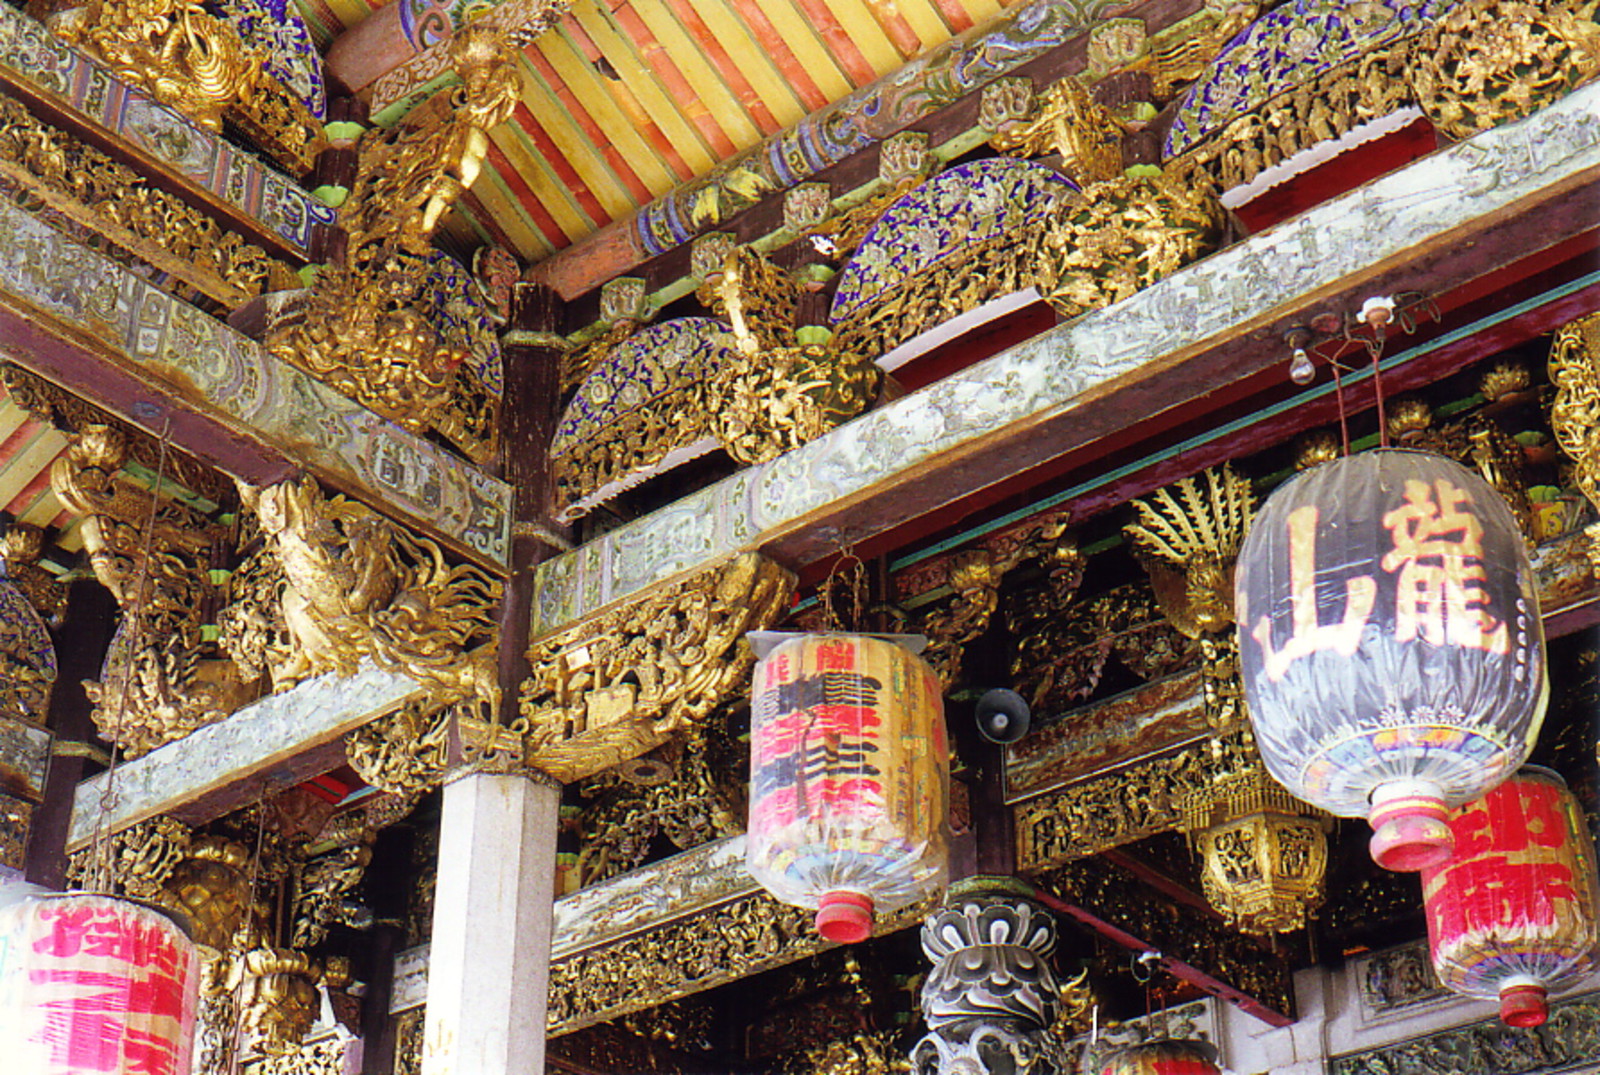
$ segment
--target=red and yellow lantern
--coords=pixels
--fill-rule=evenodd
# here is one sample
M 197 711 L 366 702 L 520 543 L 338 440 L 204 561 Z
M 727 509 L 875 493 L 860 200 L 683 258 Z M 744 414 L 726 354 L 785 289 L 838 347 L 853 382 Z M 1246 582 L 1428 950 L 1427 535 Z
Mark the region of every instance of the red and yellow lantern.
M 1157 1039 L 1122 1049 L 1108 1057 L 1100 1067 L 1098 1075 L 1220 1075 L 1217 1050 L 1211 1043 L 1196 1040 Z
M 1449 856 L 1448 808 L 1476 799 L 1513 773 L 1526 758 L 1543 717 L 1548 693 L 1541 618 L 1527 548 L 1510 508 L 1488 482 L 1450 460 L 1423 452 L 1384 449 L 1337 460 L 1309 470 L 1278 489 L 1264 505 L 1241 548 L 1236 573 L 1236 603 L 1242 679 L 1259 750 L 1270 773 L 1294 795 L 1341 817 L 1367 817 L 1373 825 L 1372 857 L 1388 869 L 1417 870 Z
M 817 930 L 829 940 L 854 943 L 871 935 L 873 914 L 899 909 L 943 889 L 947 873 L 948 757 L 940 685 L 932 669 L 905 646 L 885 638 L 842 634 L 798 635 L 776 645 L 757 665 L 752 700 L 751 792 L 746 864 L 757 881 L 780 901 L 817 910 Z
M 28 898 L 0 909 L 0 1050 L 6 1069 L 41 1075 L 189 1075 L 200 977 L 199 955 L 183 929 L 166 914 L 151 907 L 98 895 L 71 894 Z
M 1453 991 L 1475 998 L 1499 998 L 1503 1022 L 1518 1027 L 1540 1026 L 1547 1017 L 1546 994 L 1573 982 L 1600 967 L 1600 883 L 1597 879 L 1594 849 L 1577 803 L 1558 774 L 1538 767 L 1526 767 L 1485 796 L 1452 812 L 1448 821 L 1456 846 L 1449 860 L 1422 873 L 1432 963 L 1439 982 Z

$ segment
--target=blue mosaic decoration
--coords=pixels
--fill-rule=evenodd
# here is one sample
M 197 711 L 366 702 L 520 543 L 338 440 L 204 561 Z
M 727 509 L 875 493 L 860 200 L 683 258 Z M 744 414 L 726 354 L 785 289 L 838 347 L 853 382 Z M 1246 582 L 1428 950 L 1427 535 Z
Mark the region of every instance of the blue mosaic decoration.
M 494 321 L 468 270 L 453 258 L 436 249 L 428 252 L 429 269 L 424 281 L 424 295 L 430 304 L 429 321 L 439 328 L 442 346 L 466 351 L 469 355 L 466 364 L 498 405 L 504 394 L 504 375 L 501 349 Z
M 4 567 L 0 564 L 0 671 L 0 715 L 18 717 L 31 723 L 43 724 L 47 717 L 51 688 L 57 679 L 58 669 L 55 651 L 47 628 L 33 606 L 17 587 L 4 576 Z
M 836 325 L 891 294 L 904 280 L 934 267 L 974 245 L 1011 236 L 1044 220 L 1064 197 L 1077 192 L 1077 186 L 1046 165 L 1009 158 L 994 158 L 957 166 L 938 175 L 896 201 L 872 227 L 841 274 L 830 315 Z
M 1258 18 L 1225 47 L 1185 95 L 1165 141 L 1163 158 L 1172 158 L 1196 146 L 1238 116 L 1253 111 L 1272 98 L 1378 48 L 1390 46 L 1423 31 L 1450 7 L 1448 0 L 1295 0 Z
M 737 359 L 734 336 L 725 324 L 712 318 L 692 317 L 668 321 L 646 328 L 614 347 L 585 380 L 564 413 L 552 439 L 551 456 L 564 456 L 581 446 L 605 437 L 621 419 L 644 409 L 661 406 L 666 397 L 690 385 L 704 384 L 714 379 L 726 363 Z M 699 439 L 701 430 L 694 430 L 689 440 Z
M 300 13 L 288 0 L 215 0 L 218 12 L 234 24 L 246 44 L 262 52 L 265 71 L 303 102 L 312 116 L 319 120 L 326 120 L 326 92 L 322 69 L 322 58 Z

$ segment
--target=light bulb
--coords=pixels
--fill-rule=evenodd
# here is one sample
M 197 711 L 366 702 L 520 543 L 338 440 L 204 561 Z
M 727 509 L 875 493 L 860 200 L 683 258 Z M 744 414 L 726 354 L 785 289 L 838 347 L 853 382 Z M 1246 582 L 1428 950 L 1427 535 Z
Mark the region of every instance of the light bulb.
M 1289 372 L 1290 378 L 1296 385 L 1305 385 L 1310 383 L 1315 379 L 1316 371 L 1308 353 L 1304 348 L 1295 348 L 1293 352 Z

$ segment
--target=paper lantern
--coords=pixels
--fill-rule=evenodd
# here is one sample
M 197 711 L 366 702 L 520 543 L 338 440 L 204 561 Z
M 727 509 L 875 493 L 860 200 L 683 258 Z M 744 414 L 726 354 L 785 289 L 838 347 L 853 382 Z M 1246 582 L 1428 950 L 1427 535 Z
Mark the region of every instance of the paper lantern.
M 1546 993 L 1572 983 L 1600 966 L 1600 883 L 1596 877 L 1594 849 L 1577 804 L 1559 775 L 1539 767 L 1527 767 L 1483 797 L 1452 812 L 1448 822 L 1455 839 L 1455 851 L 1445 863 L 1425 869 L 1422 876 L 1431 955 L 1436 976 L 1445 987 L 1470 997 L 1499 998 L 1502 1020 L 1515 1027 L 1542 1025 L 1547 1015 Z
M 930 667 L 904 646 L 888 639 L 855 635 L 798 635 L 778 644 L 757 664 L 752 702 L 751 791 L 746 863 L 753 877 L 780 901 L 817 910 L 817 930 L 830 941 L 855 942 L 871 935 L 873 913 L 895 910 L 942 890 L 947 873 L 948 755 L 939 682 Z
M 1099 1075 L 1220 1075 L 1217 1050 L 1209 1043 L 1196 1040 L 1157 1039 L 1120 1050 L 1106 1059 L 1099 1071 Z
M 1268 499 L 1241 548 L 1235 579 L 1241 671 L 1260 753 L 1271 774 L 1297 796 L 1339 816 L 1370 818 L 1373 858 L 1389 869 L 1416 870 L 1449 855 L 1448 808 L 1477 798 L 1515 771 L 1527 755 L 1543 717 L 1548 692 L 1540 615 L 1526 547 L 1508 505 L 1483 479 L 1447 459 L 1409 450 L 1376 450 L 1321 465 L 1291 480 Z
M 5 1070 L 43 1075 L 189 1075 L 200 975 L 200 960 L 185 931 L 164 912 L 124 900 L 95 895 L 69 894 L 26 899 L 0 909 L 0 1052 Z

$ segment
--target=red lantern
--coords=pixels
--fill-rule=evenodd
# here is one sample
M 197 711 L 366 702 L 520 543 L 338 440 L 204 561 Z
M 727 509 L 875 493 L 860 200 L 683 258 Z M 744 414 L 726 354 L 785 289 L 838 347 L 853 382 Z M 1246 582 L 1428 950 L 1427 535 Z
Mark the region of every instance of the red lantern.
M 1158 1039 L 1122 1049 L 1107 1058 L 1100 1069 L 1099 1075 L 1220 1075 L 1217 1050 L 1211 1043 L 1195 1040 Z
M 200 971 L 199 955 L 187 935 L 167 914 L 149 907 L 103 896 L 71 894 L 25 899 L 0 910 L 0 1051 L 6 1070 L 45 1075 L 189 1075 Z
M 757 665 L 752 699 L 751 792 L 746 863 L 753 877 L 779 901 L 817 910 L 817 929 L 828 940 L 853 943 L 871 935 L 873 913 L 898 909 L 941 890 L 946 878 L 948 757 L 940 685 L 929 666 L 902 645 L 880 637 L 837 635 L 798 635 L 778 644 Z
M 1337 815 L 1371 819 L 1373 859 L 1388 869 L 1416 870 L 1450 855 L 1447 809 L 1482 796 L 1524 762 L 1542 720 L 1547 696 L 1542 626 L 1527 548 L 1509 507 L 1485 480 L 1443 457 L 1407 450 L 1376 450 L 1315 467 L 1278 489 L 1262 508 L 1241 549 L 1236 575 L 1236 610 L 1245 693 L 1261 756 L 1272 775 L 1295 795 Z
M 1559 775 L 1539 767 L 1527 767 L 1480 799 L 1452 812 L 1448 822 L 1455 839 L 1454 855 L 1444 863 L 1422 871 L 1432 963 L 1439 981 L 1450 990 L 1475 998 L 1499 997 L 1503 1021 L 1514 1027 L 1542 1025 L 1547 1015 L 1546 994 L 1590 973 L 1600 964 L 1600 892 L 1593 847 L 1577 804 Z

